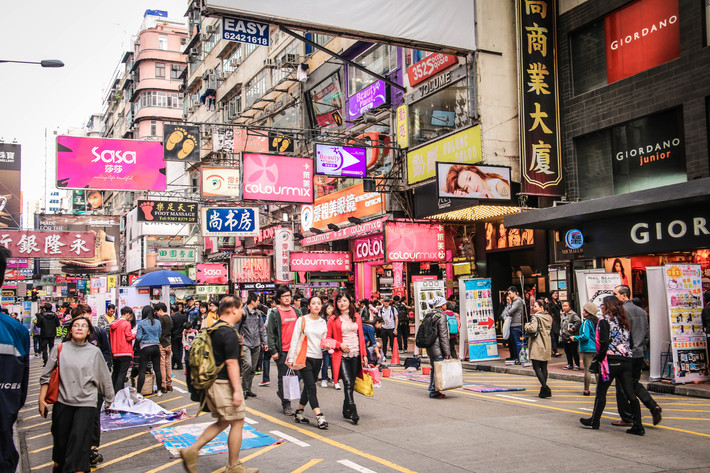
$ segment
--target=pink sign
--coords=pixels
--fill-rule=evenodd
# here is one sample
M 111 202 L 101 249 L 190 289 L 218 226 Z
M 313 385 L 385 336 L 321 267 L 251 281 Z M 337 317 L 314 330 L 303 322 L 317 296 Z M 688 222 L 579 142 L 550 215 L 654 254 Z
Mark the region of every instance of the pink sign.
M 352 244 L 353 254 L 353 261 L 356 262 L 378 260 L 384 259 L 384 246 L 383 235 L 381 233 L 353 240 Z
M 62 258 L 67 260 L 93 258 L 95 254 L 95 242 L 96 234 L 91 232 L 49 231 L 16 230 L 0 230 L 0 244 L 9 250 L 13 258 Z M 84 261 L 78 264 L 83 265 Z
M 318 272 L 337 271 L 351 271 L 351 256 L 350 252 L 290 252 L 290 267 L 291 271 L 314 271 Z
M 387 219 L 387 217 L 370 221 L 343 228 L 337 231 L 332 231 L 319 234 L 304 238 L 301 242 L 302 247 L 310 246 L 322 243 L 344 239 L 348 239 L 356 236 L 360 236 L 380 232 L 382 232 L 384 228 L 384 223 Z
M 252 257 L 238 256 L 232 256 L 232 280 L 239 283 L 250 282 L 272 282 L 271 275 L 271 261 L 270 257 L 266 257 L 256 256 Z
M 166 190 L 166 165 L 163 159 L 163 147 L 161 142 L 151 141 L 123 140 L 66 136 L 57 136 L 57 188 L 116 190 L 143 190 L 162 191 Z
M 197 272 L 196 276 L 198 284 L 228 284 L 228 274 L 227 269 L 223 264 L 211 263 L 207 263 L 205 264 L 197 264 Z
M 254 200 L 280 202 L 313 203 L 313 159 L 305 158 L 263 154 L 242 153 L 243 192 L 242 197 L 246 200 Z
M 440 225 L 406 222 L 388 222 L 385 227 L 386 261 L 418 262 L 422 261 L 426 262 L 441 261 L 445 259 L 444 227 Z

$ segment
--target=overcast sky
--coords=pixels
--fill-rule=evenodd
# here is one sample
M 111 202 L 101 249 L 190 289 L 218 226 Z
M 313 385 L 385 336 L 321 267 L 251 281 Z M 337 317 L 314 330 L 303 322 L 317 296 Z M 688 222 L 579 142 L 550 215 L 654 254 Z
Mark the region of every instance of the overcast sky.
M 171 19 L 182 19 L 188 4 L 188 0 L 122 0 L 117 2 L 68 0 L 55 1 L 39 0 L 24 0 L 4 3 L 0 21 L 0 36 L 3 46 L 0 59 L 34 61 L 45 59 L 61 59 L 66 65 L 62 68 L 44 68 L 34 65 L 0 63 L 0 138 L 11 143 L 15 138 L 22 146 L 22 174 L 24 199 L 36 199 L 41 197 L 36 172 L 44 167 L 44 140 L 45 128 L 63 130 L 85 126 L 91 114 L 95 112 L 101 113 L 103 96 L 124 51 L 133 45 L 131 39 L 137 32 L 146 9 L 166 10 Z

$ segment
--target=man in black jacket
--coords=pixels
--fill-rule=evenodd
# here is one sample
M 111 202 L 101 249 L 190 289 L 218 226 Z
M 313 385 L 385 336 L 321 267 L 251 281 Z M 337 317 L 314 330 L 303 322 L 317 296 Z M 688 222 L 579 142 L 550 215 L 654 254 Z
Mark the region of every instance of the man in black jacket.
M 43 367 L 46 363 L 48 358 L 48 351 L 52 351 L 54 344 L 54 340 L 56 337 L 56 330 L 60 325 L 60 323 L 56 313 L 52 312 L 52 307 L 50 303 L 44 303 L 44 310 L 38 318 L 36 324 L 40 329 L 40 343 L 43 361 Z
M 183 357 L 182 338 L 182 333 L 185 323 L 188 319 L 188 314 L 181 309 L 182 304 L 178 302 L 178 311 L 174 312 L 171 316 L 173 322 L 172 325 L 171 337 L 172 353 L 172 368 L 179 370 L 183 369 L 182 362 Z

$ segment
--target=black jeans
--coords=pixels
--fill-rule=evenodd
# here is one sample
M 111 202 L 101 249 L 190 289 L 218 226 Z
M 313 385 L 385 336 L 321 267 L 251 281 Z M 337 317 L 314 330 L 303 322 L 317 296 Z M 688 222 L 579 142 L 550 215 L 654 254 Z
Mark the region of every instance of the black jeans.
M 347 357 L 343 356 L 341 362 L 341 369 L 340 376 L 343 381 L 344 403 L 350 406 L 355 405 L 354 400 L 354 388 L 355 378 L 358 374 L 362 361 L 362 357 L 360 355 L 352 357 Z
M 153 345 L 141 349 L 140 354 L 140 361 L 137 388 L 138 393 L 140 393 L 143 387 L 145 380 L 145 374 L 148 362 L 151 362 L 153 371 L 155 376 L 156 384 L 159 388 L 162 386 L 162 378 L 160 368 L 160 349 L 158 345 Z
M 181 337 L 177 337 L 177 340 L 173 340 L 171 344 L 172 344 L 172 365 L 174 369 L 182 369 L 183 350 Z
M 381 331 L 382 344 L 382 348 L 383 356 L 387 355 L 388 340 L 393 351 L 394 349 L 394 339 L 395 341 L 394 329 L 388 329 L 382 328 Z
M 278 373 L 277 394 L 282 404 L 282 408 L 290 407 L 291 403 L 289 399 L 285 399 L 283 395 L 283 376 L 287 374 L 288 368 L 286 365 L 287 352 L 282 351 L 276 361 L 276 364 Z
M 100 426 L 100 421 L 101 407 L 104 401 L 104 396 L 99 393 L 98 398 L 97 407 L 95 411 L 93 429 L 91 443 L 91 447 L 96 447 L 100 446 L 101 433 Z
M 52 409 L 52 423 L 51 430 L 54 442 L 51 459 L 59 465 L 56 471 L 65 472 L 90 471 L 90 463 L 89 458 L 91 443 L 94 432 L 93 426 L 95 421 L 96 407 L 78 407 L 70 406 L 57 402 Z
M 131 363 L 132 357 L 130 356 L 120 356 L 118 357 L 114 357 L 114 360 L 112 376 L 112 384 L 113 384 L 115 393 L 117 393 L 123 389 L 126 376 Z
M 48 354 L 53 348 L 55 339 L 54 337 L 50 338 L 45 337 L 41 337 L 40 342 L 41 349 L 42 355 L 43 363 L 45 366 L 48 358 Z
M 553 325 L 552 329 L 551 330 L 551 350 L 552 354 L 557 353 L 558 351 L 558 342 L 560 334 L 560 328 Z
M 541 385 L 541 389 L 547 389 L 548 369 L 548 361 L 531 360 L 534 371 L 537 378 Z
M 644 357 L 632 358 L 632 366 L 631 377 L 633 385 L 633 390 L 636 397 L 643 403 L 645 407 L 652 411 L 658 405 L 644 386 L 639 382 L 644 363 Z M 617 380 L 617 390 L 616 394 L 618 411 L 623 421 L 628 422 L 633 422 L 633 411 L 627 398 L 621 389 L 619 389 Z
M 566 356 L 568 365 L 580 367 L 580 358 L 578 348 L 578 343 L 574 341 L 569 340 L 564 343 L 564 349 Z
M 33 336 L 33 344 L 34 354 L 38 356 L 41 352 L 40 336 Z
M 408 351 L 408 341 L 410 329 L 408 321 L 406 324 L 399 324 L 398 327 L 397 341 L 398 339 L 399 348 L 405 351 Z
M 608 356 L 609 374 L 609 380 L 605 381 L 601 381 L 601 376 L 598 376 L 598 380 L 592 418 L 592 424 L 598 426 L 604 409 L 606 404 L 606 394 L 612 382 L 616 379 L 616 383 L 617 391 L 622 390 L 628 401 L 632 415 L 632 421 L 635 427 L 643 429 L 641 418 L 640 404 L 634 392 L 632 377 L 632 360 L 627 358 Z
M 317 397 L 316 380 L 320 370 L 322 361 L 321 359 L 310 358 L 306 358 L 306 363 L 305 367 L 299 370 L 300 376 L 303 381 L 303 386 L 300 401 L 300 405 L 307 406 L 309 401 L 312 409 L 320 408 Z

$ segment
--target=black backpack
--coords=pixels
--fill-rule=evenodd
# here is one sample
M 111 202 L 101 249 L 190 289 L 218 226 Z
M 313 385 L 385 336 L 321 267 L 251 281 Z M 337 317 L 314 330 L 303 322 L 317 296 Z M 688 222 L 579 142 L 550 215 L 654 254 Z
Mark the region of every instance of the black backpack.
M 415 338 L 415 343 L 418 348 L 427 348 L 433 345 L 436 341 L 438 336 L 437 319 L 437 315 L 431 313 L 426 315 L 418 329 Z

